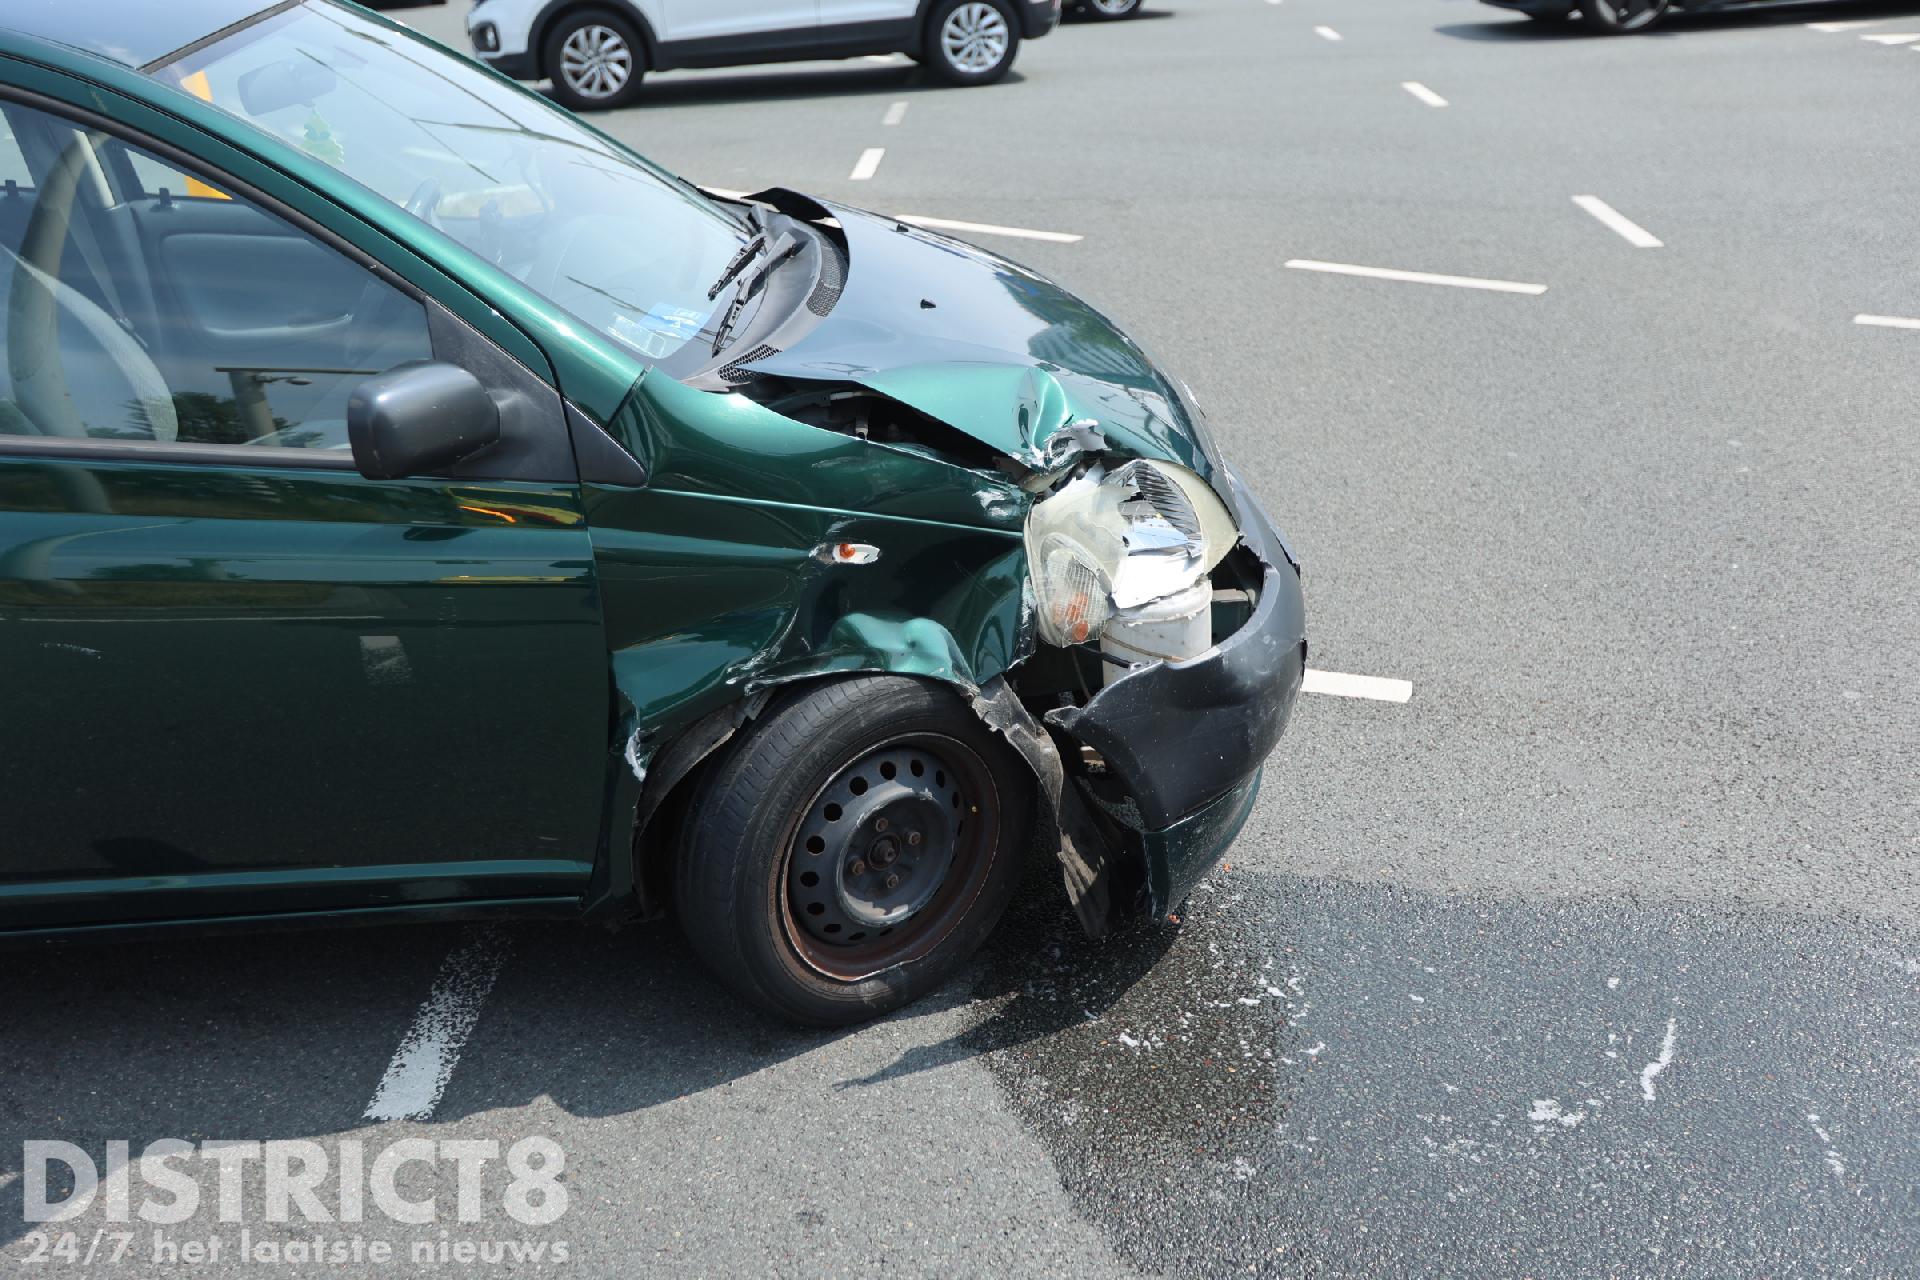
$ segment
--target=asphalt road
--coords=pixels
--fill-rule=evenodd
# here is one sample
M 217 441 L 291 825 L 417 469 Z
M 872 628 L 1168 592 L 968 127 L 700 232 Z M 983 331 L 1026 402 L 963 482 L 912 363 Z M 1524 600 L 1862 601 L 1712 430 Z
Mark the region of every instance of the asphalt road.
M 1920 318 L 1920 5 L 1853 4 L 1675 21 L 1655 35 L 1610 41 L 1539 25 L 1464 0 L 1183 0 L 1128 24 L 1072 25 L 1025 49 L 1010 81 L 988 90 L 938 90 L 902 60 L 661 76 L 643 104 L 601 123 L 650 156 L 708 185 L 786 185 L 891 212 L 1081 237 L 974 237 L 1054 276 L 1124 323 L 1197 391 L 1236 462 L 1304 556 L 1315 667 L 1412 681 L 1407 703 L 1305 697 L 1232 862 L 1196 895 L 1180 928 L 1092 945 L 1078 939 L 1045 875 L 965 980 L 925 1005 L 843 1035 L 802 1034 L 729 1001 L 668 928 L 613 936 L 521 925 L 476 935 L 444 927 L 45 950 L 7 958 L 0 1006 L 0 1256 L 26 1274 L 308 1274 L 318 1268 L 235 1259 L 239 1228 L 211 1208 L 167 1231 L 227 1238 L 223 1258 L 199 1267 L 155 1265 L 144 1223 L 118 1266 L 60 1259 L 58 1231 L 128 1230 L 102 1217 L 60 1224 L 44 1252 L 20 1221 L 22 1140 L 553 1138 L 566 1154 L 567 1212 L 528 1228 L 501 1211 L 497 1167 L 478 1223 L 326 1226 L 329 1236 L 565 1242 L 569 1259 L 483 1268 L 629 1277 L 635 1275 L 1910 1275 L 1920 1265 L 1920 330 L 1854 323 L 1858 315 Z M 454 991 L 450 1071 L 430 1118 L 376 1122 L 392 1063 L 429 993 Z M 1372 267 L 1546 286 L 1506 292 L 1364 277 L 1289 266 L 1293 261 Z M 317 1233 L 267 1224 L 251 1183 L 237 1217 L 275 1242 Z M 453 1174 L 416 1165 L 400 1181 L 452 1202 Z M 460 10 L 416 12 L 417 27 L 457 35 Z M 863 152 L 884 148 L 870 178 L 851 177 Z

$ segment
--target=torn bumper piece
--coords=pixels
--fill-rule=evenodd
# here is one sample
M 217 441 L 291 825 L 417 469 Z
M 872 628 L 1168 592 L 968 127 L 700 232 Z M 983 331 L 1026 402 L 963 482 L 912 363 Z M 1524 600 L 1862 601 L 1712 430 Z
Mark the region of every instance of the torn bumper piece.
M 1101 756 L 1131 805 L 1100 808 L 1133 831 L 1144 867 L 1145 910 L 1157 919 L 1176 907 L 1222 856 L 1250 811 L 1262 766 L 1283 733 L 1302 683 L 1306 656 L 1304 609 L 1298 568 L 1283 540 L 1236 476 L 1222 468 L 1225 489 L 1246 546 L 1261 562 L 1262 580 L 1253 613 L 1239 629 L 1196 658 L 1140 668 L 1106 685 L 1083 706 L 1050 711 L 1047 721 Z

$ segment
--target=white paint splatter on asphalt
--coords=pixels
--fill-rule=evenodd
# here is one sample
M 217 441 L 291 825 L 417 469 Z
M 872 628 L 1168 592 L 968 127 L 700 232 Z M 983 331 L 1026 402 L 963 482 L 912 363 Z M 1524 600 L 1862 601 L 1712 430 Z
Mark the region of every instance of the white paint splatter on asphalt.
M 1566 1128 L 1575 1128 L 1586 1118 L 1587 1112 L 1578 1110 L 1572 1111 L 1563 1110 L 1557 1099 L 1534 1099 L 1529 1116 L 1535 1132 L 1543 1131 L 1547 1124 L 1557 1124 Z
M 1658 1057 L 1644 1067 L 1640 1074 L 1640 1085 L 1644 1101 L 1651 1102 L 1657 1098 L 1653 1079 L 1671 1065 L 1677 1037 L 1677 1023 L 1670 1017 Z

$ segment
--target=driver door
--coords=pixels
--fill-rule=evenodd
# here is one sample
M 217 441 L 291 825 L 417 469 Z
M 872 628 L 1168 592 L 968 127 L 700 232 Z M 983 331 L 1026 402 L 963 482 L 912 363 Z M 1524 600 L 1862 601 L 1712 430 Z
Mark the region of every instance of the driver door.
M 0 791 L 8 818 L 0 855 L 0 929 L 579 894 L 598 844 L 609 696 L 592 556 L 558 394 L 435 303 L 396 287 L 325 235 L 218 174 L 0 94 L 0 180 L 0 461 Z M 503 403 L 503 442 L 438 477 L 376 482 L 355 472 L 345 432 L 346 401 L 364 377 L 426 357 L 462 364 Z
M 664 0 L 665 31 L 660 33 L 662 39 L 673 42 L 740 38 L 744 45 L 750 37 L 772 33 L 792 33 L 796 36 L 811 35 L 819 22 L 819 0 Z

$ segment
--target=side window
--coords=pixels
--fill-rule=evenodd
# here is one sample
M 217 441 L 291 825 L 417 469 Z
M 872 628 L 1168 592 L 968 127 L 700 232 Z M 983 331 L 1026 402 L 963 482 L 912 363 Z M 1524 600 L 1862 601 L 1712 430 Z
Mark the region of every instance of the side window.
M 346 402 L 357 383 L 402 362 L 432 355 L 425 307 L 280 216 L 133 146 L 27 106 L 0 104 L 0 408 L 0 450 L 7 434 L 213 446 L 346 450 Z
M 11 184 L 3 189 L 8 195 L 20 188 L 32 187 L 32 180 L 24 159 L 10 127 L 4 116 L 0 116 L 0 184 Z

